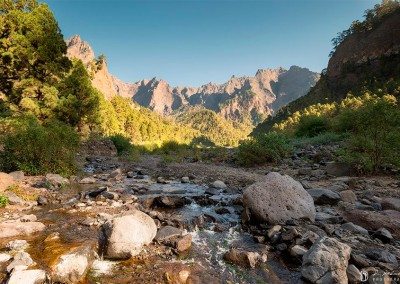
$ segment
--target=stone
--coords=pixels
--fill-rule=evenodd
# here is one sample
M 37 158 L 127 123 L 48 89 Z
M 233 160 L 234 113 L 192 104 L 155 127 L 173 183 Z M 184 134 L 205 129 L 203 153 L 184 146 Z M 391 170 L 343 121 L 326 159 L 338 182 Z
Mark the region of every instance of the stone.
M 179 196 L 159 196 L 155 198 L 153 202 L 153 205 L 156 205 L 160 207 L 171 208 L 178 208 L 182 207 L 187 204 L 187 201 L 185 197 Z
M 293 245 L 295 246 L 291 247 L 290 251 L 290 255 L 291 255 L 295 257 L 302 257 L 307 251 L 308 250 L 304 247 L 300 245 Z
M 348 245 L 344 244 L 333 238 L 323 237 L 316 242 L 310 248 L 303 256 L 303 260 L 301 272 L 303 278 L 313 283 L 342 283 L 344 284 L 348 283 L 347 272 L 348 262 L 350 257 L 351 249 Z
M 45 271 L 37 269 L 33 269 L 35 270 L 22 270 L 14 271 L 11 275 L 7 283 L 8 284 L 41 284 L 45 283 L 46 279 L 46 275 Z
M 39 206 L 43 206 L 48 204 L 48 200 L 47 198 L 43 196 L 39 196 L 37 199 L 37 203 Z
M 225 261 L 238 265 L 245 267 L 251 268 L 255 268 L 256 266 L 260 261 L 260 257 L 259 253 L 246 251 L 235 248 L 231 248 L 230 250 L 225 253 L 223 257 Z
M 65 178 L 58 174 L 54 174 L 48 173 L 50 174 L 46 174 L 45 178 L 47 179 L 45 180 L 53 186 L 56 187 L 61 187 L 69 184 L 69 180 Z
M 190 181 L 189 177 L 185 176 L 181 178 L 181 182 L 184 183 L 190 183 Z
M 15 254 L 12 261 L 7 267 L 7 272 L 9 272 L 9 273 L 15 268 L 18 266 L 23 266 L 27 268 L 28 267 L 34 264 L 34 262 L 30 256 L 27 252 L 20 251 Z
M 350 203 L 355 204 L 357 200 L 357 197 L 355 193 L 351 190 L 345 190 L 340 192 L 340 196 L 342 201 Z
M 340 200 L 340 195 L 337 193 L 331 190 L 323 188 L 314 188 L 316 189 L 312 189 L 308 190 L 308 192 L 312 197 L 314 201 L 315 204 L 320 205 L 336 205 Z
M 10 191 L 7 191 L 2 194 L 8 198 L 8 204 L 13 205 L 25 205 L 26 203 L 26 201 L 25 201 L 16 194 L 14 192 Z
M 87 196 L 91 198 L 95 198 L 104 192 L 107 191 L 108 188 L 105 186 L 100 186 L 102 187 L 98 187 L 98 188 L 85 193 L 85 196 Z
M 220 193 L 220 189 L 212 187 L 207 188 L 205 189 L 205 193 L 211 195 L 219 195 Z
M 25 250 L 29 245 L 26 240 L 13 240 L 9 242 L 8 242 L 6 246 L 6 247 L 8 250 L 17 251 Z
M 274 235 L 275 235 L 279 233 L 282 228 L 280 225 L 276 225 L 272 227 L 267 231 L 267 235 L 270 240 Z
M 396 256 L 388 251 L 384 249 L 376 248 L 370 248 L 372 249 L 368 249 L 365 253 L 366 256 L 371 259 L 374 260 L 386 263 L 395 264 L 393 265 L 398 265 L 398 262 Z
M 90 269 L 90 273 L 93 273 L 94 276 L 98 276 L 110 273 L 114 267 L 116 263 L 111 261 L 103 260 L 95 260 L 92 264 Z
M 227 188 L 226 184 L 223 181 L 217 180 L 212 183 L 212 187 L 218 189 L 223 189 Z
M 362 276 L 360 271 L 355 265 L 351 264 L 347 266 L 347 275 L 349 283 L 360 283 L 361 279 Z
M 188 234 L 184 236 L 177 239 L 175 242 L 174 246 L 178 252 L 183 252 L 188 250 L 191 248 L 192 240 L 192 235 L 190 234 Z
M 354 172 L 352 166 L 347 163 L 339 162 L 330 162 L 326 163 L 326 173 L 329 175 L 337 177 L 344 176 L 348 176 L 353 174 Z
M 329 223 L 333 224 L 341 222 L 342 218 L 342 217 L 329 214 L 330 213 L 320 212 L 316 212 L 316 215 L 315 220 L 320 222 Z
M 30 215 L 25 215 L 20 218 L 20 221 L 23 222 L 33 222 L 37 221 L 37 217 L 33 214 L 28 214 Z
M 343 229 L 349 231 L 353 233 L 356 233 L 369 236 L 368 230 L 351 222 L 347 222 L 349 223 L 342 224 L 341 227 Z
M 23 171 L 14 171 L 8 174 L 11 176 L 12 176 L 15 181 L 20 181 L 24 180 L 25 176 Z
M 86 177 L 82 179 L 78 182 L 81 184 L 92 184 L 96 183 L 96 179 L 93 177 Z
M 118 169 L 116 169 L 109 174 L 108 178 L 111 179 L 122 179 L 122 171 L 119 167 Z
M 315 219 L 315 209 L 313 199 L 302 186 L 301 184 L 290 177 L 286 175 L 281 175 L 276 172 L 269 172 L 264 181 L 255 183 L 246 188 L 243 195 L 243 203 L 245 208 L 250 211 L 250 218 L 255 220 L 272 224 L 282 224 L 289 220 L 308 219 L 314 221 Z
M 43 223 L 37 222 L 25 222 L 13 221 L 8 222 L 4 221 L 5 222 L 0 223 L 0 238 L 8 238 L 23 235 L 28 235 L 41 231 L 45 229 L 45 225 Z
M 12 257 L 10 254 L 6 253 L 0 253 L 0 265 L 4 263 L 9 261 Z
M 385 210 L 393 210 L 400 211 L 400 198 L 382 198 L 381 201 L 382 209 Z
M 90 264 L 91 259 L 92 255 L 91 246 L 87 247 L 80 247 L 60 256 L 55 264 L 51 269 L 51 275 L 52 281 L 56 282 L 65 283 L 76 283 L 82 280 L 86 273 Z
M 393 237 L 389 231 L 385 228 L 379 228 L 373 235 L 374 237 L 380 239 L 382 242 L 387 243 L 391 242 L 393 239 Z
M 183 231 L 181 229 L 171 226 L 166 226 L 164 227 L 163 227 L 159 230 L 158 231 L 154 239 L 158 242 L 162 242 L 169 239 L 176 237 L 181 236 Z
M 15 184 L 15 182 L 14 178 L 10 175 L 6 173 L 2 172 L 0 172 L 0 192 L 4 192 L 6 189 Z
M 151 217 L 140 211 L 136 210 L 128 215 L 116 217 L 102 225 L 102 232 L 104 251 L 106 257 L 113 259 L 127 259 L 140 253 L 144 245 L 150 244 L 156 235 L 157 229 L 155 222 Z
M 352 252 L 351 257 L 351 259 L 353 263 L 359 267 L 363 268 L 371 266 L 371 262 L 365 255 L 359 254 L 353 254 Z

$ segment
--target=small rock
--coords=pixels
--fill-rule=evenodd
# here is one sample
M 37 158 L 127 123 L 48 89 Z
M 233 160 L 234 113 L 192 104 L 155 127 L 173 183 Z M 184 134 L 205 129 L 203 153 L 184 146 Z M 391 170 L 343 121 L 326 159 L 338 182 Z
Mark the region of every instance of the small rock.
M 169 239 L 176 237 L 181 236 L 183 231 L 181 229 L 174 227 L 170 226 L 167 226 L 163 227 L 159 230 L 158 231 L 154 239 L 159 242 L 162 242 Z
M 223 258 L 228 262 L 238 265 L 251 268 L 255 268 L 256 266 L 260 261 L 260 255 L 256 252 L 252 252 L 240 250 L 235 248 L 232 248 L 224 254 Z
M 127 171 L 127 178 L 134 178 L 135 177 L 135 173 L 133 171 L 129 171 L 128 173 Z
M 343 229 L 351 232 L 365 235 L 369 235 L 367 230 L 364 228 L 360 226 L 356 225 L 351 222 L 347 222 L 349 223 L 342 224 L 341 227 Z
M 19 251 L 21 252 L 18 252 L 14 255 L 13 260 L 7 267 L 7 272 L 11 273 L 10 272 L 16 267 L 19 266 L 23 266 L 28 267 L 34 264 L 34 262 L 30 256 L 27 252 Z
M 21 235 L 27 235 L 41 231 L 45 229 L 45 225 L 43 223 L 37 222 L 21 222 L 15 221 L 17 222 L 4 222 L 0 223 L 0 238 L 6 238 L 13 237 Z
M 390 232 L 385 228 L 380 228 L 375 232 L 373 236 L 381 240 L 383 241 L 381 242 L 387 243 L 391 242 L 393 239 L 393 238 Z
M 184 183 L 190 183 L 190 181 L 189 177 L 185 176 L 181 178 L 181 182 Z
M 385 210 L 393 210 L 400 211 L 400 198 L 394 198 L 390 197 L 392 198 L 382 198 L 381 201 L 382 209 Z
M 357 197 L 355 193 L 351 190 L 345 190 L 340 192 L 340 196 L 342 201 L 350 203 L 355 204 L 357 200 Z
M 223 189 L 227 188 L 226 184 L 223 181 L 217 180 L 212 183 L 212 187 L 218 189 Z
M 360 271 L 355 265 L 351 264 L 347 266 L 347 275 L 349 283 L 360 283 L 361 278 L 362 276 Z
M 0 264 L 2 264 L 10 260 L 13 257 L 10 254 L 6 253 L 0 253 Z
M 192 235 L 188 234 L 184 236 L 177 239 L 175 243 L 175 247 L 178 252 L 181 252 L 189 250 L 191 246 L 192 242 Z
M 168 182 L 162 177 L 158 177 L 157 179 L 157 183 L 163 184 L 167 184 Z
M 292 227 L 281 233 L 281 239 L 286 242 L 294 240 L 296 237 L 300 235 L 296 229 Z
M 275 235 L 280 232 L 280 230 L 283 228 L 279 225 L 276 225 L 274 226 L 267 231 L 267 235 L 270 240 L 274 235 Z
M 119 168 L 113 171 L 109 174 L 108 179 L 122 179 L 122 170 Z
M 219 195 L 220 193 L 220 189 L 212 187 L 207 188 L 205 189 L 205 193 L 211 195 Z
M 37 202 L 39 206 L 43 206 L 48 204 L 48 200 L 47 198 L 43 196 L 39 196 L 37 199 Z
M 56 187 L 61 187 L 69 184 L 69 180 L 63 177 L 58 174 L 53 174 L 49 173 L 51 174 L 46 174 L 45 178 L 47 179 L 45 180 L 53 186 Z
M 308 192 L 312 197 L 314 199 L 314 203 L 318 205 L 336 205 L 339 201 L 340 200 L 340 196 L 338 193 L 334 192 L 331 190 L 323 188 L 315 188 L 317 189 L 312 189 L 308 190 Z
M 93 177 L 86 177 L 82 179 L 78 182 L 81 184 L 92 184 L 96 183 L 96 179 Z
M 307 251 L 308 250 L 304 247 L 300 245 L 297 245 L 293 246 L 290 250 L 290 254 L 295 257 L 302 257 Z
M 13 240 L 9 242 L 8 242 L 6 246 L 6 247 L 8 250 L 19 251 L 25 250 L 29 245 L 26 240 Z
M 35 215 L 31 214 L 27 215 L 25 215 L 20 218 L 20 221 L 23 222 L 33 222 L 37 221 L 37 217 Z
M 37 269 L 33 270 L 22 270 L 14 271 L 11 275 L 7 283 L 8 284 L 40 284 L 45 283 L 46 279 L 46 275 L 45 271 Z

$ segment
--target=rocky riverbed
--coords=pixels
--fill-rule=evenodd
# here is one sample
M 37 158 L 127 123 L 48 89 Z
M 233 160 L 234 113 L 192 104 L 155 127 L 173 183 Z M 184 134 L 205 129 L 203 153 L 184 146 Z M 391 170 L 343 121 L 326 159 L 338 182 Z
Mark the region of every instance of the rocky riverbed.
M 158 157 L 146 156 L 139 162 L 124 162 L 111 155 L 88 155 L 83 162 L 84 171 L 80 176 L 66 179 L 54 174 L 43 176 L 25 176 L 22 172 L 0 173 L 0 191 L 9 198 L 9 205 L 0 210 L 0 278 L 3 283 L 300 283 L 356 283 L 368 278 L 369 283 L 395 283 L 399 282 L 400 236 L 400 183 L 395 174 L 369 177 L 352 176 L 345 166 L 331 161 L 329 154 L 319 155 L 323 149 L 310 149 L 299 151 L 295 156 L 279 165 L 248 170 L 224 165 L 193 163 L 165 164 Z

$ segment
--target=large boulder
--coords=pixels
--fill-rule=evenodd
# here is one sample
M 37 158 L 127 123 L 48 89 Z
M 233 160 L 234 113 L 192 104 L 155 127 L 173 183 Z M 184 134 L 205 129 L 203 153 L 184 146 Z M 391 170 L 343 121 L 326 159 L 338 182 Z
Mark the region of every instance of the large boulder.
M 348 262 L 350 257 L 351 249 L 348 245 L 344 244 L 333 238 L 322 237 L 312 245 L 310 249 L 304 254 L 302 267 L 301 271 L 302 277 L 312 283 L 348 283 L 347 272 Z
M 10 175 L 6 173 L 2 172 L 0 172 L 0 192 L 2 192 L 6 190 L 9 187 L 15 184 L 15 182 L 14 178 Z
M 116 217 L 102 225 L 102 236 L 101 240 L 105 256 L 112 259 L 126 259 L 136 255 L 141 252 L 143 245 L 146 245 L 152 242 L 157 232 L 157 228 L 153 219 L 145 213 L 135 210 L 128 215 Z
M 298 219 L 309 219 L 313 221 L 315 220 L 315 210 L 314 203 L 312 198 L 299 182 L 296 181 L 289 176 L 280 174 L 276 172 L 272 172 L 267 175 L 265 180 L 251 185 L 244 191 L 243 198 L 243 203 L 247 211 L 250 211 L 250 219 L 254 219 L 272 224 L 277 224 L 284 223 L 289 220 Z

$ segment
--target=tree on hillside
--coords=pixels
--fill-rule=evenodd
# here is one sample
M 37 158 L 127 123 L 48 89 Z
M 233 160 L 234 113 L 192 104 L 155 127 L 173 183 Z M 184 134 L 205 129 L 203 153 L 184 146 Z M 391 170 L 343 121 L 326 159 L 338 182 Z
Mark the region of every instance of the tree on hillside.
M 71 63 L 65 55 L 67 48 L 57 22 L 48 6 L 44 4 L 39 4 L 34 0 L 1 0 L 0 5 L 0 75 L 0 111 L 10 114 L 23 112 L 32 114 L 41 119 L 49 117 L 56 106 L 58 92 L 53 85 L 70 69 Z
M 58 119 L 78 128 L 78 131 L 83 130 L 83 126 L 97 123 L 98 115 L 98 109 L 100 97 L 100 93 L 92 86 L 89 75 L 81 60 L 75 62 L 70 74 L 59 84 L 58 88 L 60 91 L 60 99 L 58 104 L 57 113 Z

